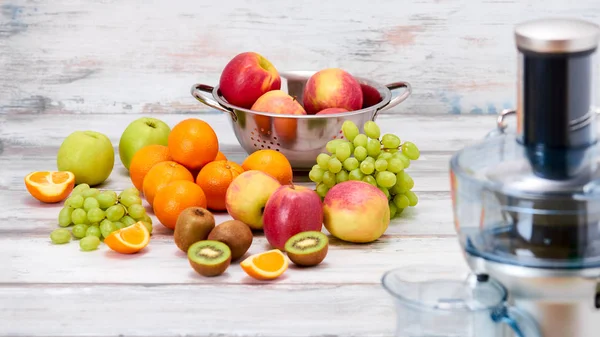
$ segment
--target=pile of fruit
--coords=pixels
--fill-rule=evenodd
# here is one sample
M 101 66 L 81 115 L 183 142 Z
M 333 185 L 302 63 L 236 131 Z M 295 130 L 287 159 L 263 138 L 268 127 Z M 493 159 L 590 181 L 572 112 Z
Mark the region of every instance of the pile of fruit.
M 213 128 L 202 119 L 188 118 L 171 127 L 159 119 L 143 117 L 132 122 L 125 129 L 119 141 L 119 156 L 134 186 L 118 192 L 99 188 L 113 170 L 115 153 L 108 137 L 96 131 L 76 131 L 65 138 L 57 154 L 57 171 L 35 171 L 25 177 L 25 185 L 31 195 L 42 202 L 53 203 L 64 202 L 58 214 L 58 228 L 51 232 L 50 239 L 54 244 L 65 244 L 76 238 L 82 251 L 96 250 L 102 242 L 118 253 L 133 254 L 143 250 L 150 242 L 154 226 L 143 199 L 162 226 L 172 231 L 174 244 L 185 253 L 191 267 L 202 276 L 215 276 L 224 273 L 231 264 L 245 256 L 252 244 L 255 233 L 262 231 L 271 248 L 243 259 L 239 266 L 251 277 L 264 280 L 277 278 L 288 269 L 288 260 L 303 267 L 319 265 L 328 254 L 329 238 L 322 232 L 323 226 L 334 237 L 347 242 L 364 243 L 378 240 L 387 229 L 391 219 L 418 203 L 413 180 L 406 170 L 420 155 L 418 147 L 392 134 L 382 134 L 378 125 L 371 120 L 363 125 L 364 133 L 351 121 L 344 122 L 341 130 L 345 138 L 329 141 L 325 152 L 318 155 L 309 176 L 315 187 L 294 185 L 291 164 L 282 153 L 269 149 L 259 150 L 246 157 L 242 163 L 231 162 L 219 149 L 219 140 Z M 291 105 L 299 113 L 336 113 L 355 110 L 377 102 L 351 75 L 338 69 L 327 69 L 312 76 L 309 80 L 302 105 L 279 91 L 280 80 L 276 70 L 266 59 L 255 53 L 244 53 L 237 56 L 224 68 L 220 83 L 223 94 L 232 104 L 267 112 L 289 113 Z M 227 212 L 232 219 L 216 225 L 213 212 Z M 251 66 L 258 64 L 261 72 Z

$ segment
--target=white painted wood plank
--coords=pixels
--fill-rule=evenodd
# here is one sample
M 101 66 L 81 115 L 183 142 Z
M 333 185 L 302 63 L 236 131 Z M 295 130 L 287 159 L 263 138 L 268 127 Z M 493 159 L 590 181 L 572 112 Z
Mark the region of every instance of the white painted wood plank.
M 264 54 L 281 70 L 340 67 L 358 75 L 368 76 L 383 83 L 404 80 L 411 82 L 415 89 L 412 97 L 394 110 L 424 113 L 494 113 L 515 103 L 516 55 L 512 33 L 515 24 L 527 19 L 556 15 L 582 18 L 595 22 L 600 19 L 600 4 L 595 0 L 571 1 L 567 6 L 563 0 L 529 1 L 512 0 L 479 2 L 426 0 L 410 3 L 388 0 L 348 7 L 345 0 L 320 1 L 308 0 L 300 4 L 284 1 L 229 1 L 226 6 L 216 6 L 210 1 L 147 2 L 140 0 L 114 1 L 66 1 L 48 0 L 29 2 L 12 0 L 4 2 L 1 13 L 0 47 L 0 111 L 6 113 L 103 113 L 194 112 L 206 110 L 189 95 L 189 87 L 196 82 L 216 84 L 223 66 L 237 53 L 252 50 Z
M 213 278 L 207 278 L 196 274 L 190 266 L 184 253 L 179 250 L 173 242 L 171 237 L 153 237 L 149 245 L 144 251 L 134 255 L 123 255 L 112 251 L 103 243 L 98 250 L 90 252 L 80 251 L 78 241 L 74 241 L 63 245 L 53 245 L 47 236 L 32 238 L 25 236 L 0 239 L 0 256 L 9 257 L 9 263 L 0 264 L 0 283 L 87 283 L 170 284 L 212 284 L 216 286 L 227 284 L 252 284 L 256 283 L 293 284 L 346 284 L 365 283 L 376 284 L 384 272 L 390 269 L 417 264 L 422 264 L 462 270 L 466 270 L 457 237 L 437 238 L 389 238 L 385 236 L 371 244 L 350 244 L 332 238 L 328 254 L 323 263 L 313 268 L 297 268 L 292 264 L 283 276 L 274 281 L 257 281 L 246 275 L 239 265 L 239 261 L 233 262 L 223 275 Z M 271 249 L 264 237 L 257 237 L 246 255 L 262 252 Z

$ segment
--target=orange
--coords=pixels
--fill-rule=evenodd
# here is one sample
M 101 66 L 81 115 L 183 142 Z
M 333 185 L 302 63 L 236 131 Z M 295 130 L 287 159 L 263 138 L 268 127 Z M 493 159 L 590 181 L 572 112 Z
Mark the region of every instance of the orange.
M 177 180 L 170 183 L 158 191 L 154 200 L 153 209 L 158 220 L 166 227 L 170 229 L 174 229 L 178 218 L 182 211 L 189 207 L 198 206 L 203 208 L 207 208 L 207 200 L 202 188 L 192 181 L 184 180 Z
M 227 160 L 227 157 L 220 151 L 219 151 L 215 159 L 213 160 L 216 161 L 223 160 Z
M 75 177 L 73 173 L 68 171 L 38 171 L 28 174 L 24 179 L 25 184 L 29 193 L 38 200 L 47 203 L 54 203 L 62 201 L 70 194 L 74 187 L 75 183 Z
M 293 178 L 293 174 L 291 165 L 287 158 L 281 153 L 277 151 L 269 149 L 262 150 L 259 150 L 249 155 L 242 164 L 245 171 L 254 170 L 258 170 L 268 174 L 275 178 L 282 184 L 289 184 Z
M 143 183 L 143 194 L 149 204 L 153 206 L 154 199 L 157 193 L 170 182 L 178 180 L 184 180 L 194 182 L 194 176 L 183 166 L 173 161 L 164 161 L 156 164 L 150 169 L 144 178 Z
M 141 192 L 143 188 L 143 180 L 146 175 L 154 165 L 160 162 L 172 160 L 167 146 L 157 144 L 153 144 L 144 147 L 137 151 L 130 162 L 130 167 L 129 171 L 131 180 L 135 187 Z
M 182 121 L 173 127 L 168 138 L 168 147 L 173 160 L 183 165 L 191 171 L 197 170 L 213 160 L 217 157 L 219 150 L 218 138 L 215 132 L 209 124 L 199 119 L 191 118 Z
M 144 224 L 140 221 L 139 221 L 131 225 L 115 231 L 110 234 L 109 236 L 104 239 L 104 243 L 110 248 L 115 251 L 124 254 L 132 254 L 138 252 L 147 246 L 150 240 L 150 234 Z
M 220 161 L 214 161 L 204 166 L 199 173 L 196 179 L 196 183 L 202 188 L 207 198 L 207 205 L 209 209 L 221 211 L 226 209 L 225 198 L 227 190 L 232 180 L 245 171 L 238 163 L 225 160 Z
M 286 258 L 279 249 L 275 249 L 252 255 L 247 258 L 240 263 L 241 268 L 250 276 L 259 280 L 271 280 L 276 278 L 283 274 L 288 269 L 288 262 Z

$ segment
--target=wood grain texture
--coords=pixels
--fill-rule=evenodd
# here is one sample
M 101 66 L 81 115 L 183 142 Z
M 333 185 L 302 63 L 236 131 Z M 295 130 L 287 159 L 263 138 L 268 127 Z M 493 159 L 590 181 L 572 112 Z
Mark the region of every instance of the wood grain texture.
M 244 51 L 256 51 L 267 57 L 281 70 L 316 70 L 328 67 L 341 67 L 357 75 L 365 76 L 383 83 L 405 80 L 414 85 L 414 94 L 405 103 L 387 112 L 496 114 L 501 109 L 514 106 L 516 57 L 512 33 L 514 25 L 524 20 L 547 16 L 568 16 L 597 22 L 600 17 L 600 3 L 595 0 L 572 1 L 567 4 L 562 0 L 495 1 L 427 0 L 408 2 L 386 0 L 348 6 L 345 0 L 289 2 L 236 0 L 217 5 L 210 1 L 147 2 L 140 0 L 111 1 L 101 0 L 82 1 L 48 0 L 33 1 L 4 0 L 0 7 L 0 114 L 27 113 L 193 113 L 210 111 L 188 95 L 192 83 L 217 84 L 221 70 L 234 55 Z

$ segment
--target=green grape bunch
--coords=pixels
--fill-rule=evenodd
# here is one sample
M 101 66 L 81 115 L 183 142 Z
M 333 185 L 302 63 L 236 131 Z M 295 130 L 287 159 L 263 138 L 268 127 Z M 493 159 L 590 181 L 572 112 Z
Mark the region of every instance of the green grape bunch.
M 133 224 L 141 220 L 151 234 L 152 230 L 152 220 L 143 206 L 139 191 L 135 188 L 127 188 L 118 194 L 111 190 L 99 190 L 84 183 L 76 186 L 66 200 L 58 215 L 58 224 L 60 228 L 53 230 L 49 236 L 53 244 L 64 244 L 70 242 L 72 237 L 79 240 L 79 244 L 82 251 L 90 251 L 95 250 L 99 247 L 101 240 L 117 230 Z
M 412 191 L 415 182 L 406 170 L 410 167 L 411 161 L 419 160 L 420 152 L 417 146 L 409 141 L 402 142 L 398 136 L 390 133 L 381 135 L 380 127 L 373 121 L 367 121 L 363 126 L 364 133 L 360 133 L 358 126 L 353 121 L 347 120 L 342 124 L 342 132 L 345 139 L 336 139 L 329 141 L 326 145 L 326 152 L 320 153 L 316 158 L 316 163 L 309 172 L 309 179 L 316 184 L 316 191 L 322 199 L 332 187 L 339 183 L 349 180 L 360 180 L 371 184 L 379 188 L 387 196 L 390 210 L 390 218 L 397 216 L 407 208 L 417 206 L 419 197 Z

